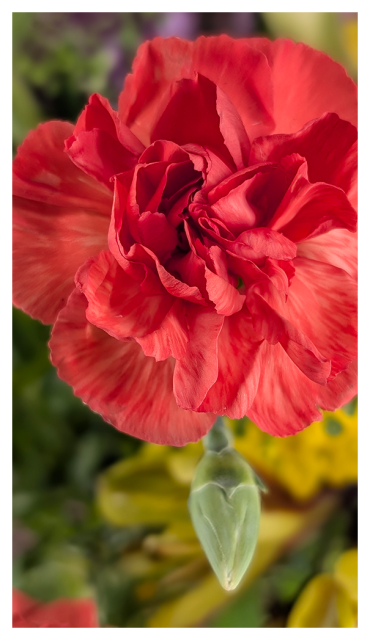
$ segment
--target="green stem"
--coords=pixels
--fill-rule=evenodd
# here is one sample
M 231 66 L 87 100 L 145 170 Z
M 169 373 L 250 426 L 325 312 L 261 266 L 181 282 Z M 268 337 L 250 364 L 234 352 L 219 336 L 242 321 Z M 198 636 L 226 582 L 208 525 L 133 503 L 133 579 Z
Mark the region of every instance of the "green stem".
M 223 418 L 218 416 L 216 421 L 208 433 L 203 439 L 203 445 L 205 451 L 210 451 L 219 452 L 228 447 L 233 447 L 233 437 L 231 431 L 227 426 Z

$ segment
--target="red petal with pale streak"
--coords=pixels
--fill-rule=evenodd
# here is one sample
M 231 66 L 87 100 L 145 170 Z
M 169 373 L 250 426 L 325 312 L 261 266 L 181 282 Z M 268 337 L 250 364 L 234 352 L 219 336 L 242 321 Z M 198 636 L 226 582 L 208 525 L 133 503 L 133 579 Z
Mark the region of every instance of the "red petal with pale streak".
M 137 156 L 126 150 L 118 141 L 105 131 L 96 128 L 90 131 L 81 131 L 77 137 L 71 136 L 66 142 L 66 150 L 69 156 L 75 165 L 94 178 L 113 190 L 113 185 L 110 179 L 115 175 L 126 171 L 134 167 L 137 162 Z
M 280 343 L 290 358 L 305 375 L 310 379 L 319 384 L 325 385 L 331 370 L 331 363 L 321 354 L 313 343 L 301 330 L 296 328 L 293 323 L 288 321 L 283 317 L 277 313 L 259 293 L 251 288 L 248 293 L 247 300 L 248 308 L 252 315 L 254 329 L 272 345 Z
M 248 165 L 248 161 L 250 149 L 250 142 L 239 114 L 225 93 L 217 86 L 217 95 L 216 106 L 220 121 L 219 126 L 226 145 L 235 163 L 237 170 L 241 170 Z
M 89 98 L 89 102 L 78 119 L 73 133 L 75 137 L 82 131 L 90 131 L 96 128 L 106 132 L 119 141 L 127 151 L 134 155 L 138 156 L 144 151 L 145 147 L 134 135 L 127 126 L 122 123 L 117 112 L 113 110 L 108 100 L 98 94 L 94 94 Z
M 86 311 L 87 320 L 118 340 L 133 337 L 146 335 L 159 328 L 167 313 L 173 304 L 173 299 L 163 290 L 163 295 L 148 295 L 143 293 L 138 282 L 125 273 L 109 251 L 100 253 L 98 257 L 87 262 L 79 271 L 76 277 L 76 284 L 85 295 L 88 301 L 88 307 Z
M 318 404 L 323 410 L 334 411 L 347 403 L 357 394 L 358 386 L 357 360 L 350 363 L 348 367 L 344 371 L 339 373 L 326 387 L 320 387 L 318 394 Z
M 52 362 L 58 369 L 59 376 L 74 388 L 74 393 L 105 419 L 119 430 L 141 439 L 160 444 L 179 446 L 199 440 L 209 430 L 216 417 L 210 414 L 199 414 L 181 409 L 177 406 L 173 392 L 173 363 L 171 359 L 157 363 L 154 359 L 145 356 L 140 346 L 135 341 L 119 342 L 87 321 L 85 314 L 87 302 L 83 294 L 76 290 L 71 295 L 66 306 L 59 315 L 53 330 L 50 345 Z
M 266 55 L 271 68 L 271 79 L 273 90 L 273 101 L 274 105 L 273 116 L 276 123 L 275 133 L 290 133 L 295 132 L 302 128 L 307 122 L 320 117 L 326 112 L 337 113 L 342 120 L 346 120 L 357 126 L 357 88 L 354 82 L 348 77 L 344 68 L 326 55 L 303 44 L 297 44 L 290 40 L 284 39 L 278 39 L 272 42 L 264 38 L 253 38 L 249 40 L 250 46 L 256 47 Z
M 255 398 L 247 413 L 248 417 L 261 429 L 275 436 L 288 436 L 300 431 L 313 422 L 322 419 L 321 414 L 317 408 L 319 394 L 321 390 L 326 388 L 311 381 L 298 368 L 286 353 L 280 344 L 270 345 L 265 340 L 260 351 L 261 369 L 259 384 Z
M 188 342 L 188 330 L 186 320 L 186 304 L 181 300 L 176 300 L 167 313 L 160 327 L 150 334 L 139 338 L 135 336 L 135 340 L 141 345 L 145 355 L 153 357 L 158 361 L 164 360 L 171 356 L 177 359 L 182 359 L 185 355 Z
M 324 235 L 309 239 L 298 244 L 297 251 L 298 257 L 306 258 L 329 264 L 344 270 L 355 280 L 357 280 L 358 258 L 358 242 L 357 233 L 352 233 L 345 229 L 334 229 Z
M 188 304 L 186 315 L 188 325 L 189 341 L 185 356 L 176 362 L 173 381 L 174 395 L 179 406 L 188 409 L 196 410 L 202 402 L 211 387 L 217 379 L 218 373 L 218 338 L 224 322 L 224 316 L 220 316 L 212 308 L 201 309 Z
M 62 122 L 50 122 L 40 126 L 29 134 L 19 149 L 14 164 L 13 192 L 15 196 L 13 210 L 13 300 L 15 305 L 46 324 L 53 323 L 74 287 L 74 276 L 79 267 L 88 259 L 106 247 L 112 199 L 110 192 L 75 166 L 63 151 L 64 141 L 71 133 L 73 126 Z
M 297 251 L 296 244 L 284 236 L 280 233 L 266 227 L 261 227 L 248 230 L 244 232 L 235 240 L 235 244 L 244 243 L 251 247 L 255 251 L 265 256 L 280 260 L 290 260 L 296 257 Z
M 297 242 L 323 234 L 335 228 L 345 228 L 352 232 L 357 230 L 357 213 L 350 204 L 344 192 L 339 188 L 323 183 L 310 184 L 302 177 L 298 185 L 287 192 L 273 218 L 269 223 L 270 227 L 281 232 L 293 242 Z
M 73 133 L 73 125 L 67 122 L 51 121 L 40 125 L 34 130 L 29 133 L 18 149 L 13 165 L 13 195 L 62 207 L 82 208 L 96 211 L 109 217 L 111 211 L 112 197 L 107 189 L 75 167 L 64 151 L 64 141 Z
M 172 275 L 156 260 L 156 264 L 159 277 L 162 284 L 169 293 L 174 296 L 192 302 L 202 305 L 207 305 L 203 298 L 198 287 L 199 286 L 190 286 L 180 281 Z
M 206 285 L 208 294 L 210 299 L 215 305 L 217 313 L 225 316 L 229 316 L 239 312 L 244 305 L 245 295 L 241 295 L 236 288 L 222 277 L 211 271 L 206 266 L 205 271 Z
M 338 186 L 347 192 L 347 181 L 339 178 L 338 173 L 344 169 L 349 174 L 356 173 L 357 165 L 357 156 L 351 159 L 349 166 L 347 157 L 354 144 L 356 149 L 357 131 L 355 127 L 348 122 L 342 120 L 334 113 L 327 113 L 321 117 L 305 125 L 301 130 L 294 134 L 284 135 L 280 134 L 259 138 L 253 142 L 250 155 L 250 164 L 266 162 L 279 162 L 286 156 L 297 154 L 306 159 L 308 167 L 308 177 L 311 182 L 324 182 Z
M 192 250 L 187 253 L 171 258 L 166 265 L 167 269 L 172 273 L 175 273 L 181 281 L 192 287 L 196 287 L 203 297 L 204 301 L 208 301 L 208 296 L 206 287 L 205 272 L 205 261 L 197 255 L 193 250 Z M 185 221 L 185 228 L 187 224 Z
M 246 311 L 242 310 L 241 312 L 225 319 L 223 327 L 218 340 L 218 379 L 208 392 L 203 402 L 197 410 L 202 411 L 211 411 L 217 414 L 224 415 L 237 419 L 244 417 L 254 399 L 258 386 L 261 366 L 263 362 L 259 357 L 259 352 L 264 341 L 255 333 L 251 320 Z
M 336 375 L 340 371 L 347 367 L 349 363 L 357 358 L 357 283 L 344 271 L 331 265 L 304 258 L 297 258 L 293 261 L 295 269 L 295 274 L 289 289 L 288 299 L 284 307 L 284 316 L 299 327 L 314 343 L 324 357 L 332 361 L 332 375 Z
M 171 83 L 183 79 L 195 79 L 197 72 L 213 82 L 225 92 L 240 115 L 248 135 L 253 138 L 268 132 L 273 128 L 271 72 L 265 56 L 249 46 L 249 40 L 235 40 L 223 35 L 216 37 L 200 37 L 194 43 L 176 38 L 157 38 L 140 46 L 133 65 L 133 73 L 127 76 L 124 88 L 119 100 L 119 112 L 122 119 L 147 146 L 155 122 L 159 115 L 163 95 Z
M 246 179 L 246 181 L 229 192 L 226 196 L 221 198 L 211 206 L 216 217 L 223 222 L 234 235 L 238 235 L 244 231 L 258 225 L 258 210 L 249 204 L 247 200 L 246 193 L 249 187 L 249 183 Z
M 273 105 L 271 77 L 267 62 L 257 49 L 250 47 L 249 39 L 234 39 L 224 35 L 213 37 L 199 37 L 194 44 L 194 68 L 212 81 L 225 92 L 239 114 L 248 135 L 251 140 L 265 132 L 266 133 L 273 129 L 274 124 L 273 115 Z
M 158 107 L 166 90 L 172 81 L 180 80 L 185 77 L 194 78 L 195 74 L 191 69 L 191 59 L 193 43 L 179 38 L 172 38 L 164 40 L 160 37 L 153 40 L 145 42 L 140 46 L 133 62 L 133 73 L 126 76 L 124 88 L 119 97 L 119 113 L 121 120 L 127 124 L 134 133 L 147 147 L 150 143 L 150 135 L 155 121 L 158 116 Z
M 313 422 L 321 420 L 322 416 L 316 406 L 326 410 L 333 411 L 350 401 L 357 394 L 357 378 L 356 363 L 351 363 L 347 369 L 338 375 L 325 386 L 318 385 L 307 378 L 298 368 L 287 355 L 280 344 L 272 346 L 265 342 L 261 351 L 261 376 L 255 399 L 247 414 L 250 419 L 257 424 L 259 428 L 275 436 L 285 436 L 292 435 L 300 431 Z
M 232 193 L 232 191 L 242 185 L 248 180 L 249 180 L 259 173 L 270 173 L 272 169 L 276 167 L 277 165 L 273 163 L 266 163 L 248 167 L 247 167 L 237 172 L 225 177 L 222 181 L 217 183 L 215 187 L 210 190 L 205 201 L 212 205 Z M 202 195 L 202 190 L 197 195 L 194 202 L 197 202 Z
M 42 603 L 31 598 L 25 594 L 13 588 L 13 628 L 40 627 L 66 627 L 71 628 L 82 627 L 86 628 L 99 626 L 96 605 L 94 601 L 89 599 L 61 599 L 48 603 Z

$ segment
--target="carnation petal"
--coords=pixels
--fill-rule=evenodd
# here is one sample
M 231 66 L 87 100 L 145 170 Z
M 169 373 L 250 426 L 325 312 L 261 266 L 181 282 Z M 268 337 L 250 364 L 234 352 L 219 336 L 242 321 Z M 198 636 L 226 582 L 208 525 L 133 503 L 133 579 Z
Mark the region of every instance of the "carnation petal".
M 18 150 L 14 165 L 13 191 L 15 195 L 13 209 L 13 300 L 15 305 L 46 324 L 52 323 L 73 289 L 75 273 L 83 263 L 106 247 L 112 198 L 108 190 L 75 166 L 64 152 L 64 141 L 72 132 L 74 126 L 63 122 L 50 122 L 41 125 L 29 134 Z
M 334 379 L 330 381 L 326 387 L 321 387 L 318 394 L 318 403 L 321 408 L 328 411 L 334 411 L 346 404 L 357 394 L 358 388 L 358 382 L 357 359 L 350 363 L 347 368 L 338 374 Z
M 323 234 L 335 228 L 345 228 L 352 232 L 357 230 L 357 213 L 350 204 L 346 195 L 340 188 L 324 183 L 309 184 L 301 175 L 294 185 L 287 192 L 269 224 L 271 228 L 281 232 L 293 242 L 297 242 Z
M 117 139 L 113 138 L 110 134 L 103 130 L 96 128 L 90 131 L 81 131 L 76 138 L 73 134 L 66 142 L 66 150 L 69 156 L 75 165 L 94 178 L 113 190 L 113 185 L 110 179 L 115 175 L 124 172 L 134 167 L 137 161 L 137 156 L 124 148 Z
M 317 383 L 325 385 L 331 370 L 331 363 L 319 351 L 313 342 L 299 329 L 291 322 L 287 320 L 281 315 L 258 293 L 258 284 L 256 289 L 251 287 L 248 293 L 247 300 L 248 308 L 252 315 L 253 324 L 255 331 L 273 345 L 280 343 L 290 358 L 307 377 Z M 297 326 L 300 326 L 297 320 Z
M 224 139 L 220 131 L 220 120 L 216 108 L 216 86 L 209 80 L 198 73 L 195 79 L 184 79 L 175 82 L 169 87 L 165 102 L 166 106 L 151 134 L 151 141 L 164 139 L 173 141 L 180 145 L 184 145 L 188 143 L 198 144 L 208 148 L 216 150 L 233 165 L 230 154 L 225 146 Z
M 343 189 L 346 194 L 351 205 L 357 210 L 358 202 L 358 145 L 356 140 L 348 151 L 342 158 L 337 167 L 332 182 L 336 185 Z
M 226 318 L 218 340 L 218 378 L 207 394 L 197 411 L 211 411 L 220 415 L 226 415 L 232 418 L 238 419 L 245 416 L 254 399 L 258 386 L 260 374 L 260 369 L 263 363 L 259 355 L 264 340 L 254 332 L 250 315 L 243 309 L 237 314 Z
M 131 244 L 128 239 L 129 233 L 126 210 L 126 206 L 129 190 L 121 175 L 114 180 L 115 185 L 114 198 L 111 222 L 109 232 L 109 248 L 117 261 L 130 276 L 135 269 L 142 273 L 141 280 L 145 278 L 145 274 L 148 273 L 148 268 L 154 272 L 154 275 L 158 274 L 159 283 L 173 296 L 198 303 L 202 305 L 207 304 L 197 286 L 191 286 L 181 281 L 169 272 L 160 262 L 157 256 L 149 248 L 139 244 L 140 243 Z M 142 264 L 147 265 L 143 268 Z M 130 177 L 127 173 L 129 181 Z
M 162 296 L 155 290 L 152 295 L 144 294 L 138 281 L 129 276 L 119 265 L 110 252 L 102 252 L 95 258 L 87 262 L 79 271 L 76 277 L 76 284 L 86 297 L 88 302 L 86 317 L 89 322 L 102 329 L 118 340 L 123 340 L 130 337 L 140 337 L 150 333 L 159 328 L 169 310 L 173 304 L 173 300 L 163 288 Z
M 235 163 L 236 169 L 240 170 L 248 165 L 248 161 L 250 149 L 250 142 L 239 114 L 232 103 L 224 92 L 217 86 L 217 97 L 216 101 L 217 111 L 219 115 L 220 123 L 220 130 L 226 145 Z
M 112 190 L 111 177 L 116 174 L 132 168 L 136 163 L 138 157 L 144 150 L 144 146 L 120 119 L 117 112 L 112 109 L 108 100 L 97 94 L 93 94 L 90 98 L 88 103 L 78 119 L 72 135 L 66 142 L 66 150 L 73 162 L 84 171 L 106 185 Z
M 357 280 L 358 260 L 358 240 L 357 233 L 351 232 L 346 229 L 334 229 L 329 232 L 321 236 L 315 236 L 314 238 L 306 239 L 297 246 L 297 256 L 329 264 L 345 271 L 355 280 Z
M 178 298 L 172 305 L 158 329 L 149 334 L 142 337 L 135 337 L 135 339 L 141 346 L 145 355 L 153 357 L 158 361 L 164 360 L 172 356 L 176 359 L 182 359 L 185 355 L 189 338 L 186 320 L 186 304 Z
M 357 126 L 357 88 L 354 82 L 348 76 L 344 68 L 339 64 L 335 62 L 327 55 L 301 43 L 297 44 L 287 39 L 278 39 L 272 42 L 264 38 L 254 38 L 249 40 L 250 45 L 256 48 L 266 55 L 271 69 L 271 76 L 274 106 L 273 115 L 276 125 L 274 133 L 288 133 L 295 132 L 302 128 L 307 122 L 320 117 L 326 112 L 337 113 L 340 118 Z
M 266 58 L 255 48 L 250 45 L 250 39 L 234 39 L 224 35 L 213 37 L 206 37 L 202 36 L 194 42 L 194 51 L 193 62 L 194 68 L 215 83 L 227 95 L 239 114 L 250 140 L 252 140 L 263 132 L 267 133 L 274 128 L 273 111 L 273 89 L 271 81 L 271 73 Z
M 85 296 L 76 289 L 71 295 L 66 306 L 59 315 L 53 329 L 50 345 L 52 362 L 58 369 L 59 376 L 74 388 L 74 393 L 107 421 L 121 431 L 150 442 L 175 446 L 181 446 L 198 440 L 205 435 L 215 420 L 215 416 L 211 414 L 200 414 L 183 410 L 177 406 L 173 392 L 173 360 L 169 359 L 163 362 L 156 362 L 154 358 L 145 356 L 139 344 L 132 340 L 126 341 L 118 341 L 88 322 L 85 314 L 87 303 Z
M 262 430 L 276 436 L 288 436 L 298 432 L 313 422 L 321 420 L 322 416 L 317 407 L 320 390 L 326 388 L 313 382 L 301 371 L 291 359 L 280 344 L 272 345 L 265 341 L 260 352 L 261 370 L 258 388 L 253 403 L 247 412 L 248 417 Z
M 245 244 L 250 247 L 256 252 L 268 257 L 279 260 L 290 260 L 296 257 L 297 251 L 295 243 L 281 233 L 267 227 L 260 227 L 245 231 L 236 238 L 235 245 L 239 244 Z
M 174 372 L 174 395 L 179 406 L 187 409 L 196 410 L 202 402 L 207 392 L 217 379 L 218 373 L 218 338 L 224 322 L 224 316 L 218 315 L 214 309 L 195 307 L 195 305 L 188 305 L 186 315 L 189 337 L 186 353 L 182 359 L 177 361 Z
M 225 35 L 217 37 L 200 37 L 194 43 L 177 38 L 157 38 L 140 46 L 133 64 L 133 73 L 127 76 L 124 88 L 119 99 L 119 112 L 121 118 L 139 138 L 145 144 L 149 144 L 151 133 L 160 112 L 163 96 L 172 82 L 188 79 L 194 80 L 197 72 L 207 78 L 224 91 L 240 115 L 247 134 L 251 139 L 267 133 L 273 129 L 271 72 L 265 56 L 250 46 L 248 40 L 235 40 Z
M 147 147 L 150 143 L 150 135 L 158 114 L 158 108 L 164 93 L 172 81 L 180 80 L 185 77 L 195 77 L 190 68 L 193 47 L 193 43 L 179 38 L 156 39 L 144 42 L 138 49 L 133 64 L 133 73 L 126 76 L 124 87 L 119 97 L 119 114 L 121 119 Z
M 210 300 L 215 304 L 215 308 L 218 314 L 229 316 L 240 311 L 245 302 L 245 295 L 241 295 L 235 287 L 226 280 L 206 267 L 205 270 L 205 274 L 207 290 Z
M 272 346 L 265 342 L 264 347 L 264 352 L 260 354 L 264 364 L 261 370 L 261 378 L 255 399 L 247 415 L 259 428 L 275 436 L 288 436 L 297 433 L 313 422 L 320 421 L 322 416 L 317 407 L 331 411 L 335 410 L 351 400 L 357 394 L 357 362 L 352 363 L 325 386 L 319 385 L 311 381 L 298 369 L 279 344 Z
M 88 104 L 79 117 L 73 133 L 75 137 L 82 131 L 90 131 L 96 128 L 106 132 L 113 138 L 118 140 L 126 150 L 137 156 L 143 152 L 145 147 L 123 122 L 121 122 L 117 112 L 113 110 L 108 100 L 98 94 L 93 94 L 89 99 Z
M 357 356 L 357 284 L 345 271 L 332 265 L 301 257 L 294 259 L 295 275 L 290 285 L 288 298 L 284 308 L 284 316 L 297 325 L 314 343 L 324 357 L 332 361 L 332 376 L 346 368 Z
M 307 161 L 308 177 L 311 182 L 326 182 L 340 187 L 347 192 L 346 181 L 340 179 L 338 173 L 343 169 L 350 174 L 357 171 L 357 156 L 350 152 L 355 145 L 356 151 L 357 131 L 353 125 L 346 121 L 340 119 L 336 113 L 326 113 L 319 118 L 308 123 L 297 133 L 283 135 L 277 134 L 260 138 L 254 141 L 251 148 L 250 159 L 250 164 L 265 162 L 279 162 L 285 157 L 294 154 L 298 154 Z M 349 166 L 346 157 L 351 153 L 352 158 Z
M 147 211 L 141 214 L 137 221 L 136 229 L 138 237 L 138 241 L 155 253 L 162 262 L 169 258 L 176 247 L 178 240 L 176 230 L 168 221 L 164 213 Z

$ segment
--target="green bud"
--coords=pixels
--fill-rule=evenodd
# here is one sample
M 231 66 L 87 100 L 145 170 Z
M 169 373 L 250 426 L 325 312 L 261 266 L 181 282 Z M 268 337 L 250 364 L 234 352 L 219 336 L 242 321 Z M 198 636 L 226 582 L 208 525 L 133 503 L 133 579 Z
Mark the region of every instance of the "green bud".
M 253 556 L 257 541 L 260 521 L 260 490 L 257 483 L 255 473 L 241 455 L 231 447 L 227 441 L 222 442 L 218 423 L 216 423 L 213 432 L 204 443 L 208 449 L 198 465 L 192 482 L 188 505 L 194 529 L 212 567 L 224 589 L 231 590 L 236 588 L 248 567 Z

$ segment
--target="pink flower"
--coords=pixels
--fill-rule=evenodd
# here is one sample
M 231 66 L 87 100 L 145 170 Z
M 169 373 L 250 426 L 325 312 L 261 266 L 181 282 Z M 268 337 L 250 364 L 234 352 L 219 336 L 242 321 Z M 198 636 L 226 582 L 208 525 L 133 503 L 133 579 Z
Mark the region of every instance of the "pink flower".
M 356 394 L 357 319 L 356 250 L 357 91 L 342 67 L 325 55 L 290 40 L 240 39 L 218 36 L 190 42 L 176 38 L 153 40 L 142 45 L 120 96 L 118 113 L 100 96 L 94 94 L 75 125 L 54 121 L 39 126 L 23 143 L 14 164 L 14 304 L 45 323 L 54 323 L 50 344 L 52 360 L 61 378 L 73 386 L 75 394 L 118 429 L 148 441 L 177 445 L 197 440 L 206 433 L 219 413 L 237 419 L 247 414 L 261 429 L 280 436 L 293 434 L 321 417 L 318 407 L 333 411 Z
M 99 627 L 98 623 L 96 606 L 93 600 L 87 599 L 60 599 L 47 603 L 42 603 L 35 600 L 26 595 L 17 589 L 13 589 L 13 628 L 20 627 L 66 627 L 70 628 L 81 627 Z

